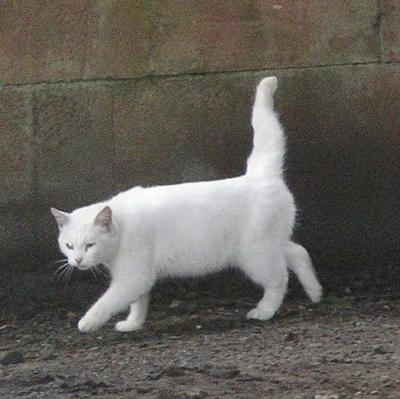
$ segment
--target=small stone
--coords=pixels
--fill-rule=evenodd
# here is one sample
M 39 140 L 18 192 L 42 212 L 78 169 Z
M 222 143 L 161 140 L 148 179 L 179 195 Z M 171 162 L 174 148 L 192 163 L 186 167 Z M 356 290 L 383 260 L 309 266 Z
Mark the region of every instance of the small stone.
M 25 359 L 23 355 L 20 351 L 12 351 L 12 352 L 5 353 L 7 354 L 1 359 L 0 363 L 3 365 L 17 364 L 24 363 L 25 361 Z
M 162 376 L 163 373 L 161 372 L 154 371 L 150 372 L 147 376 L 147 379 L 152 381 L 159 380 Z
M 285 339 L 285 341 L 292 341 L 296 339 L 297 339 L 297 334 L 296 334 L 292 332 L 288 332 L 290 333 L 286 334 Z
M 213 377 L 217 378 L 226 379 L 230 379 L 236 377 L 240 372 L 241 371 L 235 368 L 217 368 L 215 369 L 213 368 L 209 370 L 206 373 Z
M 376 395 L 380 392 L 378 390 L 374 390 L 373 392 L 372 390 L 370 394 L 372 395 Z
M 157 399 L 178 399 L 178 396 L 173 393 L 172 391 L 167 390 L 163 390 L 158 393 Z
M 246 373 L 240 372 L 237 379 L 239 380 L 237 381 L 257 381 L 262 379 L 258 376 L 250 373 Z
M 141 386 L 137 388 L 137 393 L 140 394 L 144 394 L 149 393 L 154 389 L 150 386 Z
M 80 316 L 78 314 L 71 311 L 69 311 L 66 313 L 66 317 L 69 319 L 74 319 Z
M 164 369 L 163 371 L 165 375 L 172 377 L 182 376 L 185 374 L 183 369 L 182 368 L 174 366 L 170 366 L 170 367 Z
M 171 304 L 170 303 L 170 308 L 172 309 L 177 308 L 182 306 L 183 302 L 179 300 L 173 300 Z
M 382 375 L 379 377 L 382 382 L 386 382 L 390 380 L 390 377 L 389 376 L 384 374 L 385 375 Z
M 376 354 L 386 354 L 387 352 L 385 348 L 379 345 L 373 347 L 373 352 Z
M 202 399 L 207 397 L 208 395 L 208 393 L 199 389 L 195 388 L 197 389 L 194 389 L 188 393 L 185 394 L 185 397 L 189 399 Z

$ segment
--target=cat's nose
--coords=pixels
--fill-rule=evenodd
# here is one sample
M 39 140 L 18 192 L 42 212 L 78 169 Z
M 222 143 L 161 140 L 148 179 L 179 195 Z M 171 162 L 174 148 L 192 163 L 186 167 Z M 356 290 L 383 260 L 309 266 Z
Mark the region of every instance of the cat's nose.
M 82 261 L 84 259 L 81 257 L 77 257 L 76 259 L 75 257 L 75 261 L 79 266 Z

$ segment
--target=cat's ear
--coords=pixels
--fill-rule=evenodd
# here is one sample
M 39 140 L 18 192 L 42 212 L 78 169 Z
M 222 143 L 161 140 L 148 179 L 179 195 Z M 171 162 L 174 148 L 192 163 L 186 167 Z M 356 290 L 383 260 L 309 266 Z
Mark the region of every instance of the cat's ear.
M 69 219 L 69 214 L 65 212 L 63 212 L 55 208 L 51 208 L 51 212 L 55 218 L 57 222 L 59 228 L 61 229 L 64 225 L 68 223 Z
M 107 231 L 110 231 L 112 222 L 112 211 L 110 207 L 106 206 L 98 213 L 94 221 L 94 224 L 99 226 L 103 228 Z

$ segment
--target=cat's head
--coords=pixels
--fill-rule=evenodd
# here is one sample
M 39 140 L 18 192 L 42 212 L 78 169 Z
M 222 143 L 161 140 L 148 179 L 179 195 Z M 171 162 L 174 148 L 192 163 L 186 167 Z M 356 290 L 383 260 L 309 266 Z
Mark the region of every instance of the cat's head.
M 78 209 L 71 213 L 67 213 L 51 207 L 51 211 L 57 222 L 59 229 L 59 234 L 58 241 L 61 252 L 66 256 L 70 265 L 85 270 L 100 264 L 109 265 L 116 253 L 118 244 L 118 230 L 113 217 L 111 208 L 107 206 L 100 208 L 97 206 L 92 206 Z

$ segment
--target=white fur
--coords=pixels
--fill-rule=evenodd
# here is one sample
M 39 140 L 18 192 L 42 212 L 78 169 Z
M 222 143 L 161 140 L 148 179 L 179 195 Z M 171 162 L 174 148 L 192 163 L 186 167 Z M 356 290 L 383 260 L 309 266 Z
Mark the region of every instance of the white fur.
M 141 328 L 146 318 L 150 290 L 157 279 L 168 276 L 201 276 L 231 266 L 239 268 L 255 282 L 264 288 L 264 296 L 247 317 L 263 320 L 271 319 L 280 306 L 287 288 L 288 268 L 296 273 L 312 301 L 320 301 L 321 288 L 314 273 L 307 251 L 298 244 L 290 242 L 295 218 L 295 204 L 282 176 L 283 158 L 285 147 L 284 135 L 276 115 L 273 110 L 273 95 L 277 86 L 277 78 L 271 77 L 262 80 L 258 86 L 253 112 L 254 146 L 248 161 L 246 174 L 236 178 L 206 182 L 192 183 L 146 188 L 137 187 L 121 193 L 110 200 L 78 209 L 70 214 L 51 209 L 60 226 L 59 245 L 71 265 L 84 269 L 103 263 L 110 270 L 112 281 L 107 291 L 91 308 L 79 322 L 79 330 L 86 332 L 96 330 L 114 314 L 126 310 L 130 305 L 130 313 L 127 319 L 116 324 L 117 331 L 131 331 Z M 66 243 L 74 247 L 68 250 Z M 95 243 L 89 249 L 86 245 Z

